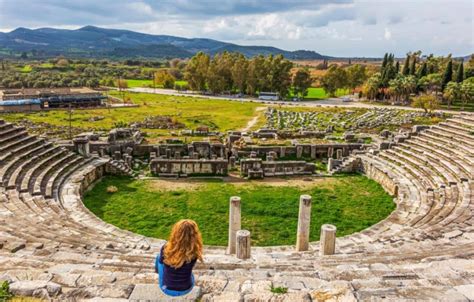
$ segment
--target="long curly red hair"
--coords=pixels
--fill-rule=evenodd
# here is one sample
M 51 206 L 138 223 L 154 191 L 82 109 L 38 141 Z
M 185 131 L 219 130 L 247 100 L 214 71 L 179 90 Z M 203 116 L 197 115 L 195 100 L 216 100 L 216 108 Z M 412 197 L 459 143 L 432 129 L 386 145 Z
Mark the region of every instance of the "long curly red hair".
M 188 219 L 184 219 L 177 222 L 173 227 L 168 241 L 164 249 L 164 263 L 174 268 L 180 268 L 184 263 L 188 263 L 196 259 L 202 262 L 202 251 L 203 247 L 202 238 L 198 225 L 195 221 Z

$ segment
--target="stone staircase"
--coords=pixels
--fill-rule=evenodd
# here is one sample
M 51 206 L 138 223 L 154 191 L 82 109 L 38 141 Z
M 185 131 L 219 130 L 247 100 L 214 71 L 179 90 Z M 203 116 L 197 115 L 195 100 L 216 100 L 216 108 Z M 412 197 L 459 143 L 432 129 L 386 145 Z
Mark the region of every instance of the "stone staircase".
M 156 290 L 157 278 L 153 268 L 154 258 L 164 242 L 119 229 L 100 220 L 85 208 L 81 200 L 82 193 L 106 172 L 107 160 L 99 158 L 84 158 L 28 134 L 22 129 L 0 120 L 0 280 L 8 280 L 13 293 L 56 300 L 84 301 L 148 300 L 163 301 L 351 301 L 402 301 L 425 300 L 468 301 L 474 299 L 474 222 L 473 215 L 474 137 L 471 133 L 474 126 L 474 116 L 464 114 L 432 127 L 389 149 L 375 154 L 368 153 L 355 155 L 363 172 L 380 183 L 389 192 L 395 195 L 396 209 L 389 217 L 364 231 L 336 239 L 336 255 L 319 257 L 319 242 L 312 242 L 308 252 L 296 252 L 293 246 L 253 247 L 251 260 L 240 260 L 225 254 L 224 247 L 206 247 L 204 263 L 198 263 L 195 270 L 197 285 L 192 293 L 181 299 L 168 299 Z M 272 293 L 271 287 L 289 289 L 285 294 Z

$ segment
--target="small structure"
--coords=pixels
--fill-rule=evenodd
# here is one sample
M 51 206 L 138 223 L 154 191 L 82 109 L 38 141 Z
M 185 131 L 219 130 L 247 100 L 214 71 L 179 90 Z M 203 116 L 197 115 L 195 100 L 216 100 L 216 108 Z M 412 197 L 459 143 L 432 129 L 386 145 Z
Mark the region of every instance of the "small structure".
M 107 98 L 102 93 L 86 87 L 72 88 L 67 87 L 63 88 L 33 88 L 11 89 L 0 90 L 0 107 L 4 107 L 11 108 L 13 103 L 4 103 L 7 101 L 18 101 L 15 110 L 18 111 L 23 111 L 38 110 L 37 107 L 30 107 L 31 104 L 37 105 L 38 101 L 39 101 L 41 109 L 56 108 L 67 108 L 71 107 L 75 108 L 86 107 L 97 107 L 103 105 L 103 100 Z M 28 104 L 24 103 L 28 100 Z M 3 111 L 8 111 L 3 108 Z

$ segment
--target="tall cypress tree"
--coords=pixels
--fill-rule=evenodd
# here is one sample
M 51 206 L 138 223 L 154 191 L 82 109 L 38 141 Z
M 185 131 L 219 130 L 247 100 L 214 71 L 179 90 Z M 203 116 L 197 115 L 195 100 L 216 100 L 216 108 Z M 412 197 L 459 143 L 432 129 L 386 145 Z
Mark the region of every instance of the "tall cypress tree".
M 461 61 L 458 67 L 456 75 L 456 81 L 457 83 L 461 83 L 464 79 L 464 75 L 463 62 Z
M 426 62 L 425 63 L 424 61 L 422 65 L 418 71 L 417 78 L 421 78 L 427 75 L 428 69 L 427 71 L 427 66 Z
M 382 69 L 383 69 L 387 66 L 388 58 L 388 53 L 385 53 L 382 64 Z
M 411 75 L 415 75 L 416 71 L 416 58 L 417 57 L 413 56 L 411 61 L 409 73 Z
M 396 73 L 398 74 L 400 70 L 400 66 L 399 61 L 397 61 L 395 67 Z
M 402 74 L 406 76 L 407 75 L 409 75 L 409 68 L 410 56 L 408 53 L 404 63 L 402 71 Z
M 447 65 L 447 66 L 443 75 L 442 84 L 442 90 L 444 90 L 444 89 L 449 82 L 452 81 L 452 72 L 453 74 L 452 67 L 452 60 L 450 60 Z

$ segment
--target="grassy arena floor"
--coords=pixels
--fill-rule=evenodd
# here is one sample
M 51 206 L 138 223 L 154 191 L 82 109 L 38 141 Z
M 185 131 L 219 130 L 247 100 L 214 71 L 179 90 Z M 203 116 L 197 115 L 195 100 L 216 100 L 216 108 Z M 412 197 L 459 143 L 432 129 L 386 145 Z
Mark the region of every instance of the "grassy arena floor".
M 295 184 L 293 180 L 281 180 L 276 184 L 259 182 L 231 183 L 218 180 L 184 180 L 179 183 L 169 180 L 132 180 L 128 178 L 111 176 L 105 178 L 83 197 L 85 205 L 100 218 L 121 228 L 151 237 L 168 238 L 171 226 L 181 218 L 196 219 L 202 231 L 204 243 L 210 245 L 227 245 L 228 211 L 228 201 L 230 196 L 240 196 L 242 200 L 242 228 L 250 230 L 253 244 L 261 246 L 294 244 L 297 225 L 298 207 L 300 194 L 309 194 L 313 196 L 311 230 L 311 241 L 318 240 L 321 225 L 325 223 L 335 224 L 338 228 L 337 236 L 342 236 L 364 229 L 387 217 L 395 207 L 391 196 L 384 192 L 379 184 L 361 175 L 350 175 L 318 179 L 311 182 L 300 181 Z M 118 193 L 107 193 L 106 188 L 113 185 L 118 188 Z

